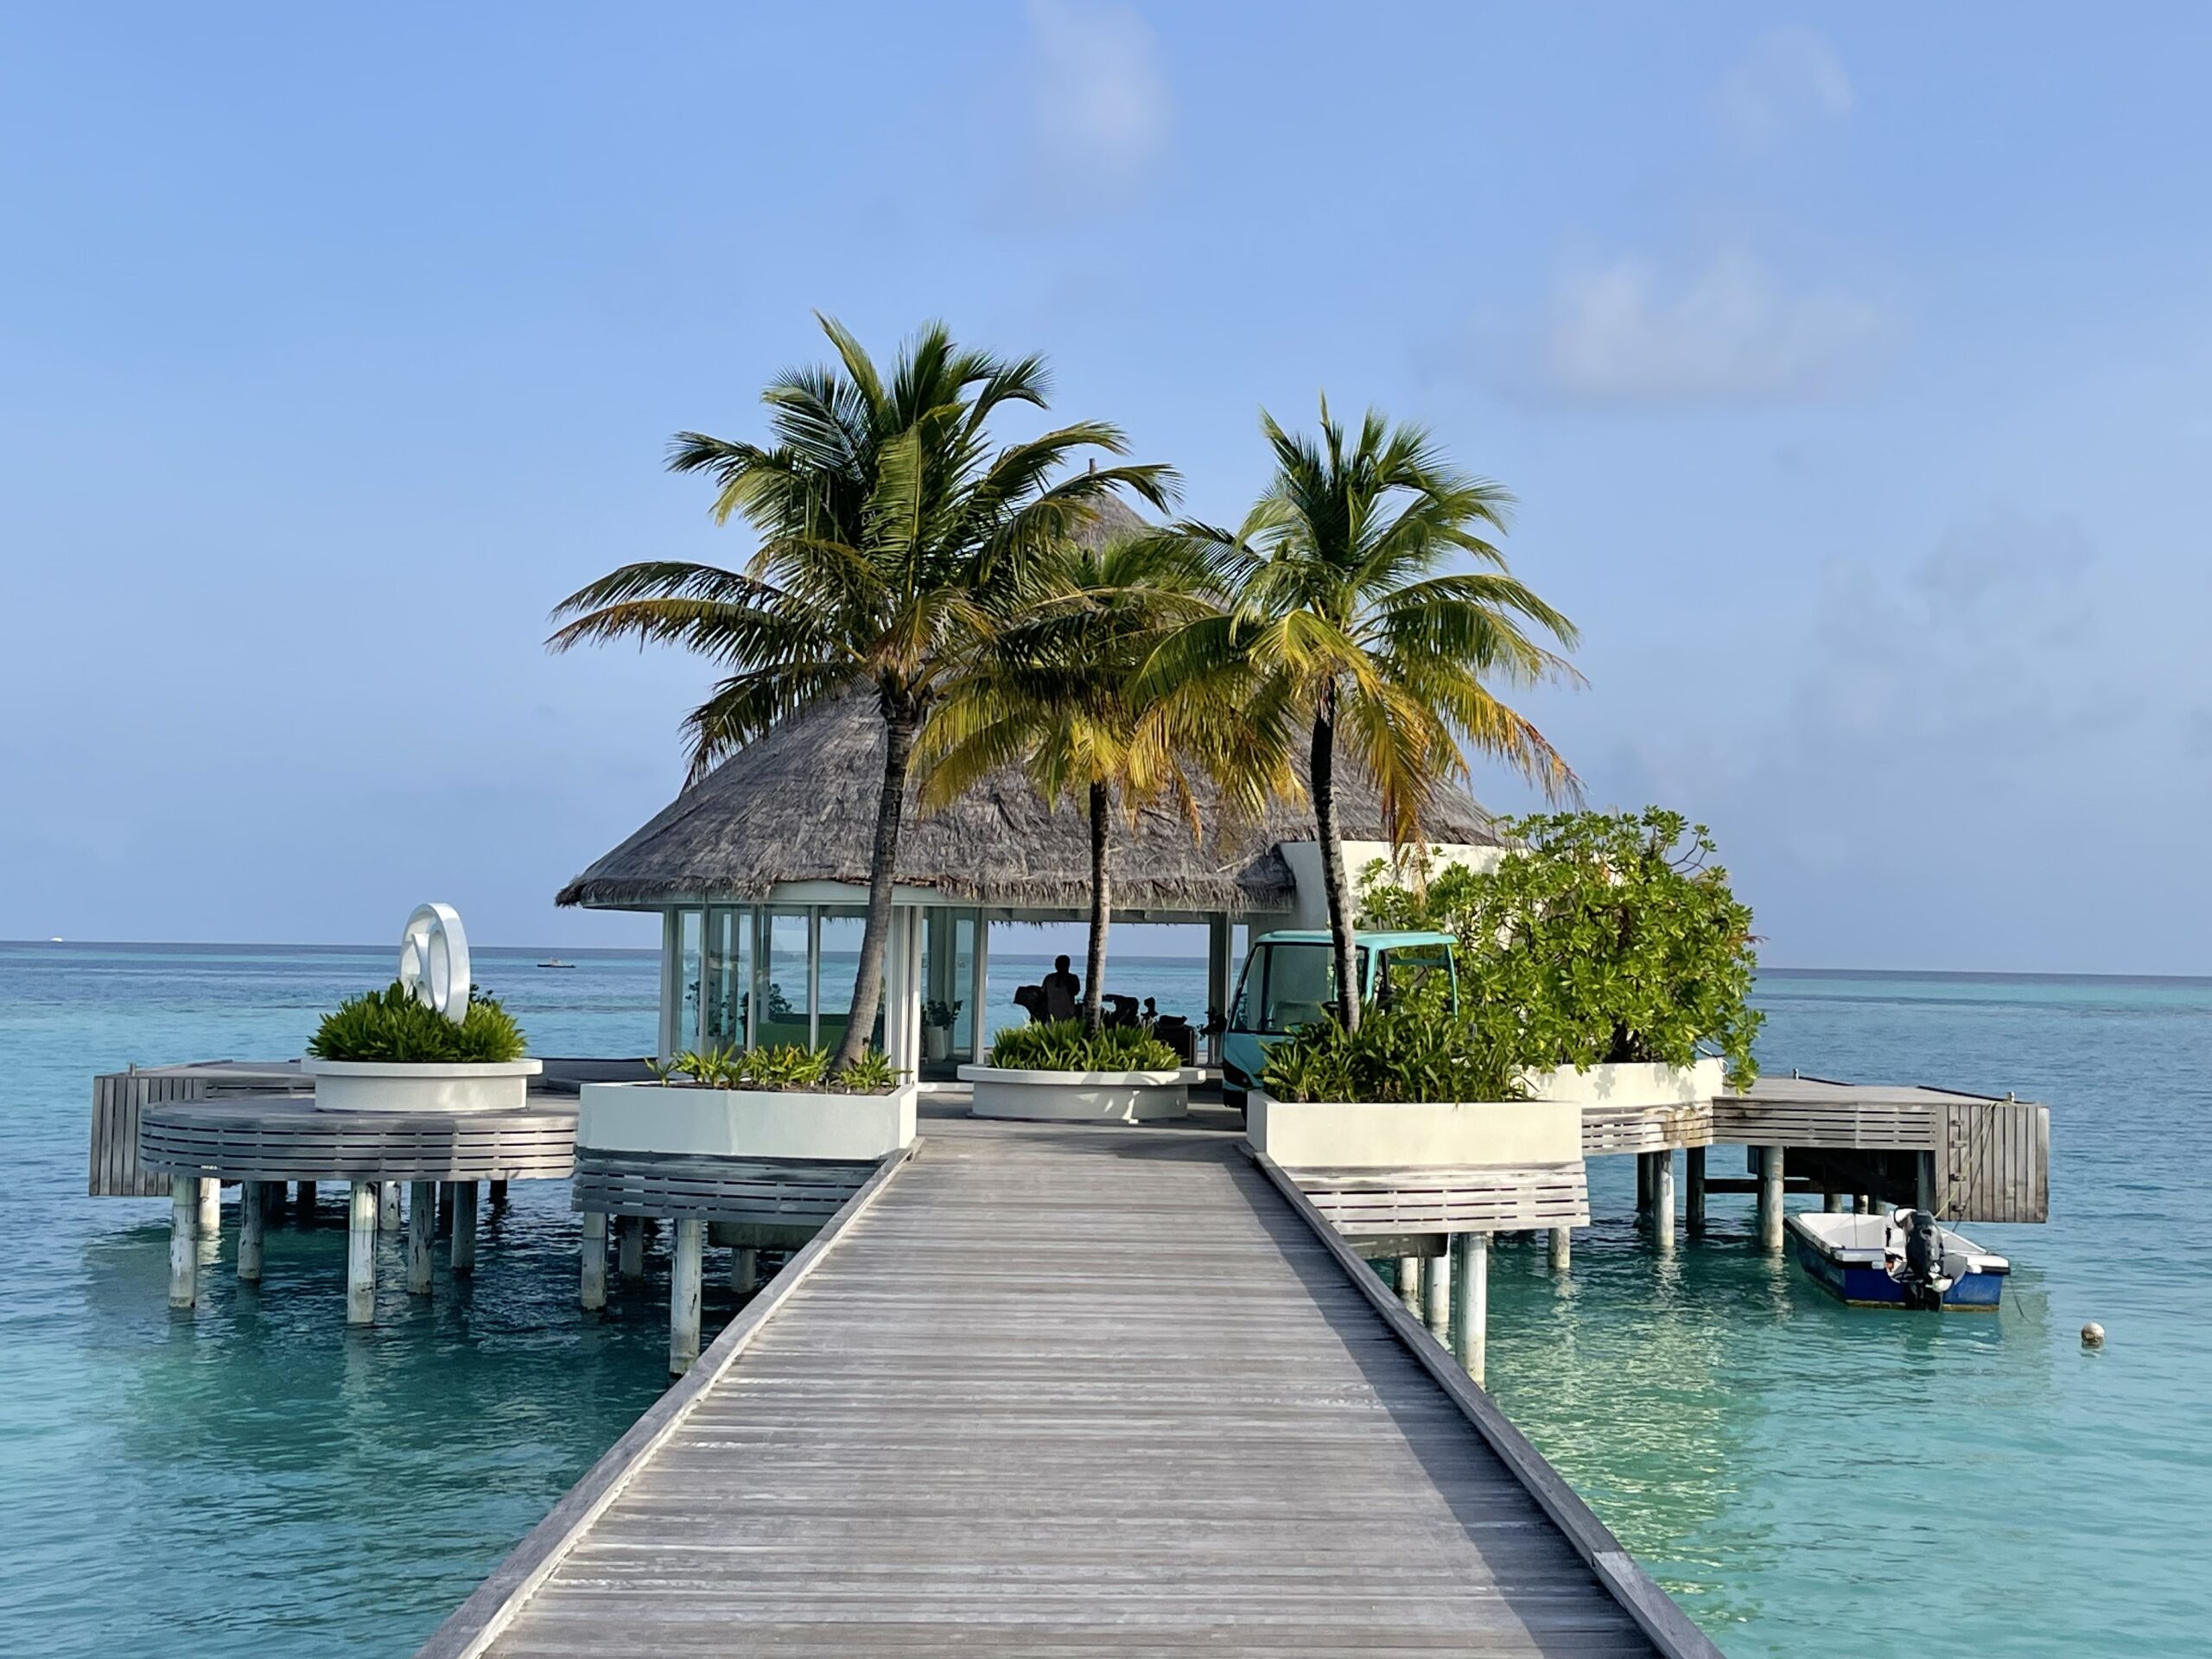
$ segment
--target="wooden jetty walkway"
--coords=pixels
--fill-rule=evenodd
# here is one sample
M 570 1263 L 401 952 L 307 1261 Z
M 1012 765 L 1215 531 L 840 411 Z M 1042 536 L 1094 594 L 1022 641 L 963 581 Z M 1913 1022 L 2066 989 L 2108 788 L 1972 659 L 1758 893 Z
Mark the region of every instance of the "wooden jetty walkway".
M 987 1124 L 931 1114 L 922 1141 L 880 1170 L 422 1649 L 434 1659 L 601 1653 L 1090 1654 L 1718 1656 L 1714 1649 L 1282 1174 L 1253 1160 L 1235 1135 L 1202 1129 Z

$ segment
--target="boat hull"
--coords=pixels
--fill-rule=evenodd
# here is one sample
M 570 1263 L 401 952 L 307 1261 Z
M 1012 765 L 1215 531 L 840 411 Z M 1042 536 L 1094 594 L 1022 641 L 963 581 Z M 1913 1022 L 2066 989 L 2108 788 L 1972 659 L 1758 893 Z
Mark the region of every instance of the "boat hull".
M 1851 1306 L 1906 1307 L 1905 1288 L 1880 1267 L 1835 1262 L 1802 1237 L 1796 1241 L 1798 1261 L 1810 1277 L 1825 1290 Z M 1969 1272 L 1958 1278 L 1943 1294 L 1942 1309 L 1994 1310 L 1999 1306 L 2005 1276 L 1993 1273 Z

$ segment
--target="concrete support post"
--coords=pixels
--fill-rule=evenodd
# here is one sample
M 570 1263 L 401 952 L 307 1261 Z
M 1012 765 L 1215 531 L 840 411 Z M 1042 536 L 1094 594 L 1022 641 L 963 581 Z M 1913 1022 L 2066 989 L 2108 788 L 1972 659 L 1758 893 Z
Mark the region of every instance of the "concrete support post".
M 436 1198 L 435 1229 L 436 1236 L 448 1236 L 451 1232 L 455 1205 L 455 1184 L 451 1182 L 439 1182 Z
M 406 1219 L 406 1288 L 410 1294 L 427 1295 L 432 1293 L 434 1273 L 434 1245 L 436 1216 L 439 1206 L 437 1182 L 418 1180 L 410 1183 Z
M 378 1228 L 383 1232 L 398 1232 L 402 1225 L 401 1184 L 393 1180 L 378 1184 Z
M 1652 1161 L 1650 1154 L 1640 1153 L 1636 1155 L 1637 1194 L 1636 1198 L 1636 1217 L 1639 1225 L 1649 1222 L 1652 1203 Z
M 489 1202 L 494 1210 L 504 1209 L 509 1201 L 509 1182 L 505 1179 L 493 1179 L 486 1182 Z
M 212 1240 L 219 1236 L 220 1229 L 220 1179 L 214 1178 L 202 1178 L 198 1183 L 196 1197 L 197 1209 L 196 1221 L 198 1232 L 203 1240 Z
M 375 1305 L 375 1274 L 379 1205 L 376 1183 L 355 1180 L 350 1186 L 348 1217 L 346 1294 L 346 1322 L 351 1325 L 373 1323 Z
M 1231 918 L 1226 912 L 1212 912 L 1207 917 L 1208 939 L 1207 995 L 1209 1010 L 1225 1016 L 1231 991 L 1230 973 L 1233 938 Z M 1205 1063 L 1221 1065 L 1224 1038 L 1218 1032 L 1206 1039 Z
M 1932 1214 L 1936 1211 L 1936 1155 L 1931 1150 L 1916 1154 L 1915 1174 L 1915 1207 Z
M 169 1252 L 168 1304 L 173 1308 L 191 1309 L 196 1301 L 199 1220 L 199 1185 L 195 1177 L 176 1176 L 172 1180 L 172 1231 Z
M 262 1182 L 248 1179 L 240 1183 L 238 1240 L 236 1268 L 238 1279 L 243 1283 L 259 1283 L 263 1271 L 266 1186 Z
M 642 1279 L 644 1271 L 644 1221 L 642 1217 L 626 1216 L 620 1218 L 618 1271 L 622 1281 L 633 1281 Z
M 1776 1145 L 1758 1147 L 1759 1182 L 1758 1198 L 1758 1228 L 1762 1248 L 1769 1253 L 1779 1254 L 1783 1247 L 1784 1213 L 1783 1198 L 1785 1173 L 1783 1148 Z
M 1869 1195 L 1865 1193 L 1853 1194 L 1853 1212 L 1858 1215 L 1864 1216 L 1871 1214 L 1872 1211 L 1872 1200 Z
M 1686 1195 L 1685 1218 L 1687 1230 L 1694 1235 L 1701 1234 L 1707 1226 L 1707 1147 L 1696 1147 L 1686 1149 L 1684 1154 Z
M 1823 1195 L 1823 1210 L 1825 1213 L 1841 1213 L 1844 1208 L 1844 1198 L 1842 1194 L 1833 1192 L 1825 1192 Z
M 1402 1306 L 1417 1319 L 1424 1318 L 1424 1304 L 1422 1292 L 1422 1261 L 1421 1257 L 1409 1255 L 1397 1258 L 1396 1289 Z
M 698 1357 L 700 1346 L 702 1270 L 706 1223 L 696 1219 L 682 1219 L 677 1223 L 671 1275 L 671 1325 L 669 1364 L 672 1375 L 683 1375 Z
M 1485 1233 L 1472 1232 L 1454 1236 L 1452 1271 L 1454 1302 L 1457 1307 L 1455 1355 L 1478 1386 L 1484 1382 L 1486 1357 L 1486 1337 L 1489 1237 Z
M 605 1213 L 588 1211 L 583 1215 L 580 1301 L 586 1310 L 602 1310 L 607 1301 L 608 1217 Z
M 1671 1254 L 1675 1248 L 1676 1198 L 1675 1163 L 1671 1148 L 1651 1154 L 1651 1179 L 1652 1220 L 1656 1246 L 1662 1254 Z
M 758 1288 L 758 1252 L 757 1248 L 741 1246 L 733 1249 L 730 1273 L 730 1289 L 738 1294 L 750 1294 Z
M 300 1181 L 295 1185 L 294 1211 L 296 1224 L 305 1225 L 311 1224 L 315 1217 L 317 1198 L 316 1183 L 310 1181 Z
M 1572 1230 L 1564 1226 L 1555 1226 L 1549 1230 L 1548 1259 L 1549 1268 L 1554 1274 L 1564 1274 L 1571 1271 L 1572 1259 Z
M 1452 1236 L 1445 1255 L 1426 1259 L 1424 1268 L 1424 1296 L 1423 1318 L 1431 1334 L 1448 1347 L 1450 1343 L 1452 1300 L 1452 1258 L 1450 1251 L 1456 1247 L 1457 1236 Z
M 453 1224 L 449 1251 L 451 1271 L 457 1275 L 472 1275 L 475 1268 L 479 1189 L 476 1181 L 467 1180 L 453 1184 Z

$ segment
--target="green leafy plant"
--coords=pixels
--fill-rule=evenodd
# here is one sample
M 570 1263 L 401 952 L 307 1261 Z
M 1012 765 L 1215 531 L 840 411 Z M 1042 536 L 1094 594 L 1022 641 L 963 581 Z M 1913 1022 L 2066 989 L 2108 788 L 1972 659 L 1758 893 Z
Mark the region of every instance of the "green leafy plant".
M 1656 806 L 1637 813 L 1580 812 L 1530 817 L 1506 826 L 1519 843 L 1489 872 L 1446 868 L 1423 887 L 1394 881 L 1377 862 L 1363 874 L 1361 902 L 1372 926 L 1446 928 L 1457 937 L 1462 1005 L 1491 1039 L 1532 1068 L 1646 1061 L 1686 1066 L 1708 1051 L 1726 1058 L 1730 1082 L 1741 1087 L 1758 1075 L 1752 1050 L 1763 1017 L 1748 1004 L 1757 963 L 1751 911 L 1734 895 L 1708 830 Z
M 868 1049 L 840 1074 L 830 1075 L 830 1051 L 798 1045 L 779 1045 L 747 1050 L 734 1047 L 681 1052 L 665 1064 L 652 1063 L 655 1078 L 664 1084 L 675 1082 L 725 1090 L 879 1093 L 893 1089 L 901 1075 L 880 1050 Z
M 1436 1005 L 1373 1006 L 1356 1030 L 1328 1018 L 1306 1024 L 1269 1050 L 1259 1081 L 1268 1094 L 1281 1100 L 1386 1103 L 1488 1101 L 1519 1098 L 1522 1092 L 1511 1052 L 1475 1021 Z
M 949 1030 L 953 1027 L 964 1004 L 961 1001 L 931 999 L 925 1001 L 922 1017 L 924 1025 L 928 1027 Z
M 420 1001 L 397 980 L 388 988 L 350 997 L 323 1019 L 307 1048 L 311 1056 L 327 1060 L 423 1064 L 504 1062 L 521 1058 L 526 1051 L 524 1033 L 499 1003 L 472 985 L 463 1020 L 456 1023 Z
M 1142 1027 L 1109 1027 L 1091 1033 L 1078 1018 L 1011 1027 L 995 1035 L 988 1063 L 1001 1069 L 1087 1071 L 1172 1071 L 1181 1065 L 1175 1052 Z

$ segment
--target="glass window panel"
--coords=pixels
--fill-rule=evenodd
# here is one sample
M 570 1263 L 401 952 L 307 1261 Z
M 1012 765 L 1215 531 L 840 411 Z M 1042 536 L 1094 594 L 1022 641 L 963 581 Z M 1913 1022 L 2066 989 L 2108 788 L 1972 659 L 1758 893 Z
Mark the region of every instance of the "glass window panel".
M 699 1043 L 703 918 L 702 911 L 689 909 L 677 912 L 677 1016 L 674 1046 L 680 1051 L 696 1047 Z
M 864 915 L 859 912 L 823 910 L 821 919 L 820 993 L 820 1046 L 835 1049 L 842 1039 L 852 1006 L 861 940 L 864 933 Z M 879 994 L 876 1018 L 868 1041 L 880 1048 L 882 1041 L 884 1003 Z
M 751 915 L 745 910 L 718 906 L 708 911 L 703 969 L 703 1046 L 717 1049 L 741 1046 L 744 1043 L 744 992 L 749 967 Z
M 972 1007 L 975 955 L 977 919 L 975 912 L 962 912 L 954 922 L 953 966 L 951 976 L 952 999 L 961 1005 L 951 1030 L 950 1050 L 954 1055 L 966 1055 L 972 1047 L 976 1010 Z
M 754 976 L 754 994 L 757 1000 L 753 1039 L 755 1046 L 810 1044 L 807 917 L 804 909 L 772 911 L 766 918 L 764 947 Z
M 1257 1029 L 1268 1033 L 1283 1033 L 1327 1016 L 1327 1005 L 1336 998 L 1333 951 L 1328 944 L 1278 944 L 1267 947 L 1260 957 L 1263 970 L 1262 1015 Z

